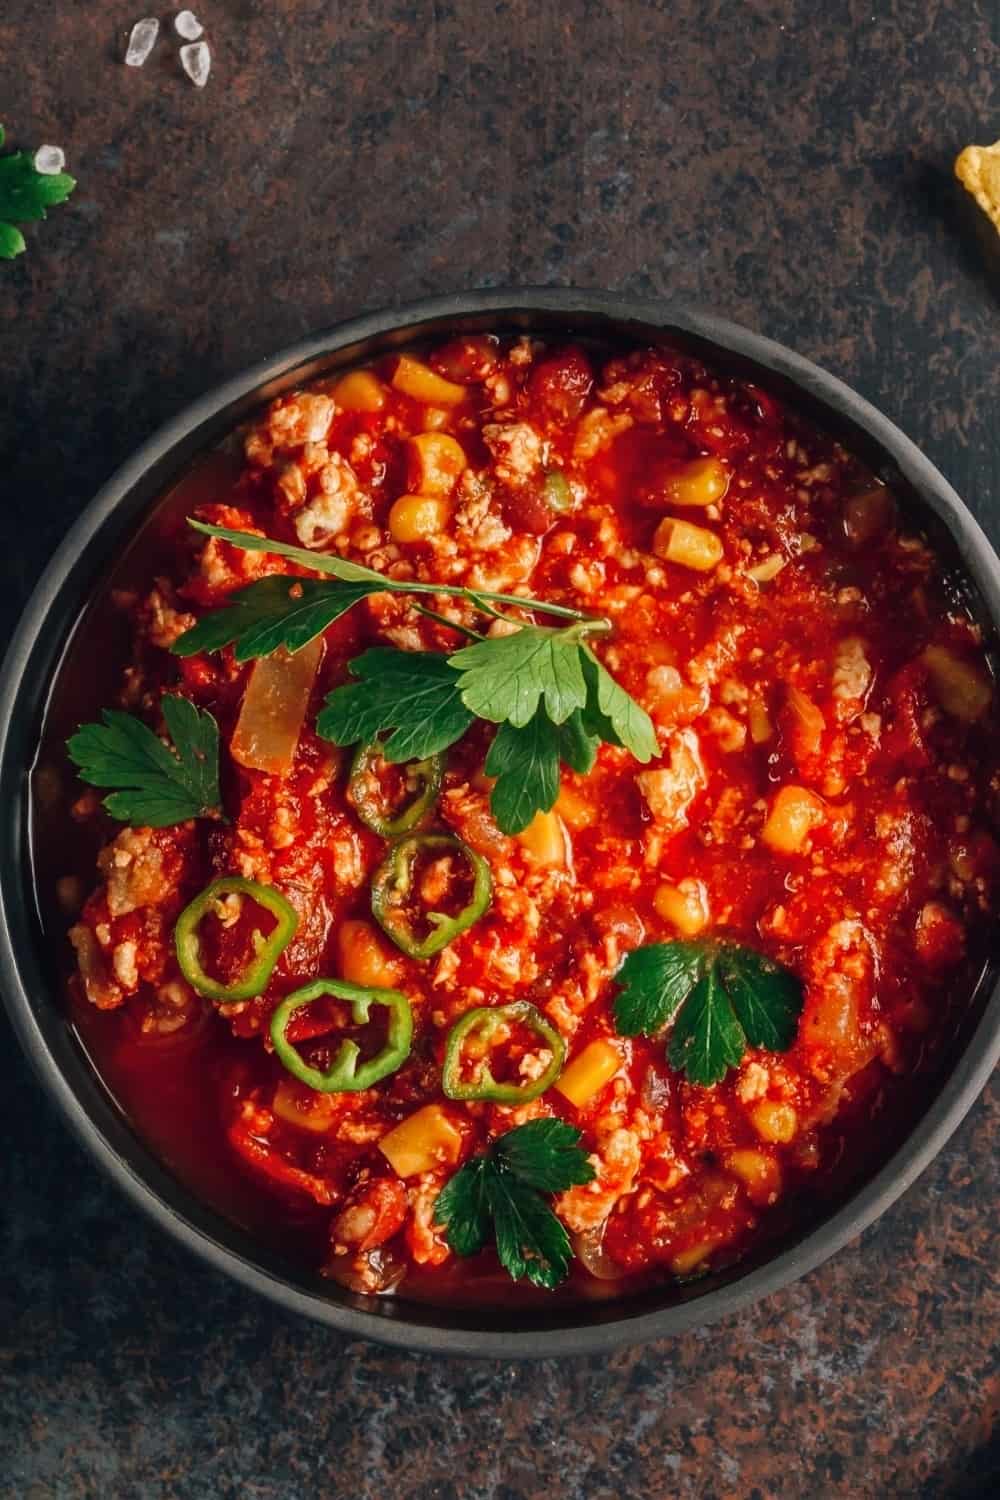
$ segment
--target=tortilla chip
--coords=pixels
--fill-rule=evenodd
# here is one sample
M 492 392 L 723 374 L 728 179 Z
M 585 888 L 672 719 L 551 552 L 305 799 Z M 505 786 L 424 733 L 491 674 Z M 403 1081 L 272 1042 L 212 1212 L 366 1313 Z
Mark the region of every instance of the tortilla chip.
M 966 147 L 955 161 L 955 174 L 1000 232 L 1000 140 L 992 145 L 983 147 L 972 145 Z

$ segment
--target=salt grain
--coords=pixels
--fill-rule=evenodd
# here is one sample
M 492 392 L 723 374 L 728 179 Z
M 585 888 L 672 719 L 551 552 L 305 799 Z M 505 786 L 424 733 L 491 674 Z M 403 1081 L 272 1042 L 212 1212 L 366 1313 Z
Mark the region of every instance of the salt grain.
M 191 42 L 202 36 L 204 29 L 193 13 L 187 8 L 178 13 L 175 19 L 175 28 L 178 34 L 185 40 Z
M 179 54 L 184 71 L 196 87 L 203 88 L 207 82 L 211 68 L 211 55 L 208 45 L 203 42 L 197 42 L 182 47 Z
M 63 150 L 57 146 L 43 145 L 36 151 L 33 161 L 35 170 L 42 175 L 52 175 L 60 173 L 64 169 L 66 160 Z
M 125 57 L 126 66 L 141 68 L 154 48 L 159 32 L 160 24 L 158 19 L 150 17 L 137 21 L 132 28 Z

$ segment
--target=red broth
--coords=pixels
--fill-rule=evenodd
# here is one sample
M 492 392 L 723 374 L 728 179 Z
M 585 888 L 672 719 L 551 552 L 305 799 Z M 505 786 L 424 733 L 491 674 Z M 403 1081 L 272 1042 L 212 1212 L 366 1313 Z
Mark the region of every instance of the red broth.
M 49 928 L 87 895 L 72 932 L 83 967 L 68 983 L 70 1012 L 96 1068 L 140 1136 L 193 1191 L 278 1250 L 360 1290 L 489 1301 L 506 1277 L 489 1248 L 470 1260 L 455 1255 L 433 1211 L 442 1185 L 472 1157 L 527 1120 L 558 1116 L 578 1129 L 597 1176 L 552 1200 L 574 1243 L 570 1293 L 595 1296 L 708 1273 L 802 1226 L 873 1163 L 873 1122 L 883 1144 L 898 1136 L 926 1101 L 987 964 L 996 911 L 997 709 L 982 634 L 937 550 L 857 459 L 762 390 L 668 351 L 603 352 L 477 337 L 425 352 L 401 378 L 395 355 L 345 386 L 331 381 L 279 399 L 241 437 L 241 456 L 212 455 L 170 497 L 81 640 L 107 637 L 99 681 L 64 695 L 39 761 L 39 889 Z M 454 652 L 464 637 L 411 609 L 413 596 L 375 595 L 330 626 L 289 774 L 249 770 L 229 753 L 251 670 L 225 651 L 179 659 L 169 644 L 235 590 L 289 565 L 188 531 L 184 514 L 344 556 L 393 577 L 526 594 L 610 618 L 614 630 L 596 646 L 609 672 L 653 717 L 661 754 L 646 768 L 617 746 L 603 744 L 588 775 L 564 769 L 554 812 L 515 837 L 497 829 L 483 766 L 493 728 L 477 722 L 449 753 L 431 827 L 456 836 L 488 862 L 494 883 L 491 909 L 432 959 L 410 958 L 372 922 L 370 883 L 388 842 L 361 821 L 347 787 L 351 757 L 316 734 L 316 712 L 365 646 Z M 704 1088 L 669 1064 L 663 1037 L 619 1036 L 613 1012 L 621 960 L 640 945 L 719 938 L 749 947 L 788 968 L 804 986 L 797 1036 L 785 1052 L 749 1047 L 721 1081 Z M 117 828 L 70 775 L 57 741 L 78 718 L 95 717 L 94 691 L 156 726 L 163 691 L 180 692 L 219 721 L 226 824 L 200 821 L 158 830 Z M 363 1093 L 316 1094 L 284 1070 L 269 1045 L 268 1018 L 284 996 L 321 975 L 403 990 L 414 1014 L 413 1048 L 400 1068 Z M 172 934 L 180 909 L 211 880 L 232 874 L 278 889 L 299 913 L 298 929 L 261 995 L 221 1007 L 196 995 L 177 967 Z M 573 1100 L 554 1087 L 523 1105 L 445 1099 L 440 1080 L 448 1032 L 467 1010 L 528 1000 L 564 1038 L 568 1059 L 612 1057 Z M 435 1111 L 438 1154 L 421 1170 L 397 1172 L 381 1144 L 410 1115 Z M 312 1007 L 290 1035 L 324 1067 L 352 1019 L 333 999 Z M 206 964 L 228 981 L 247 963 L 246 921 L 204 928 Z M 495 1071 L 530 1078 L 539 1052 L 515 1027 Z M 364 1037 L 365 1055 L 381 1046 L 378 1020 Z

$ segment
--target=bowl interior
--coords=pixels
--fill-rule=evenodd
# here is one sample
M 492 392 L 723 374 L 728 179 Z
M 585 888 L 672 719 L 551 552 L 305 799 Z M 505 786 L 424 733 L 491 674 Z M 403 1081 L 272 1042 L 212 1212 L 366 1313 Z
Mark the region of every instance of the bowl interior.
M 706 318 L 638 316 L 595 299 L 570 307 L 552 296 L 548 306 L 491 298 L 488 305 L 457 312 L 439 308 L 360 322 L 281 357 L 200 403 L 145 449 L 109 486 L 67 539 L 28 610 L 8 660 L 1 709 L 5 735 L 0 786 L 11 814 L 0 832 L 2 868 L 21 876 L 3 881 L 2 981 L 17 1029 L 46 1084 L 90 1149 L 153 1217 L 199 1252 L 266 1294 L 351 1332 L 419 1347 L 471 1353 L 540 1354 L 600 1347 L 665 1333 L 721 1315 L 818 1263 L 884 1208 L 927 1161 L 975 1096 L 1000 1045 L 992 969 L 984 972 L 931 1081 L 921 1077 L 911 1119 L 873 1141 L 870 1157 L 835 1196 L 796 1204 L 796 1218 L 736 1266 L 680 1287 L 659 1285 L 613 1300 L 533 1302 L 527 1306 L 433 1305 L 399 1296 L 365 1300 L 287 1261 L 195 1198 L 144 1145 L 98 1076 L 58 1000 L 67 970 L 66 924 L 50 897 L 56 874 L 94 855 L 89 838 L 74 833 L 65 815 L 72 784 L 61 748 L 69 732 L 113 699 L 127 643 L 120 613 L 110 605 L 110 589 L 127 588 L 150 576 L 168 523 L 192 505 L 191 474 L 252 410 L 292 387 L 406 344 L 457 332 L 522 330 L 613 343 L 663 342 L 703 357 L 714 367 L 756 380 L 845 443 L 891 486 L 948 564 L 957 602 L 972 611 L 993 643 L 998 589 L 972 523 L 928 463 L 863 402 L 788 353 Z

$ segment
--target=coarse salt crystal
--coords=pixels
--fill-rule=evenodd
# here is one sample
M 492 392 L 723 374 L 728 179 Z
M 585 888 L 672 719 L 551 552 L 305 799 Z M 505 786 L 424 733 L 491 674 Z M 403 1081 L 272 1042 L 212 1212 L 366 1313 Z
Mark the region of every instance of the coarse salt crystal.
M 146 61 L 154 47 L 159 33 L 160 24 L 158 19 L 151 17 L 138 20 L 132 28 L 125 57 L 126 66 L 141 67 Z
M 202 36 L 204 29 L 190 9 L 184 9 L 177 14 L 174 22 L 177 33 L 187 41 L 194 41 Z
M 208 45 L 203 42 L 196 42 L 182 47 L 179 54 L 184 71 L 196 87 L 203 88 L 207 82 L 211 68 L 211 55 Z
M 54 175 L 62 172 L 65 166 L 65 154 L 61 148 L 51 145 L 42 145 L 36 152 L 33 159 L 35 170 L 42 175 Z

